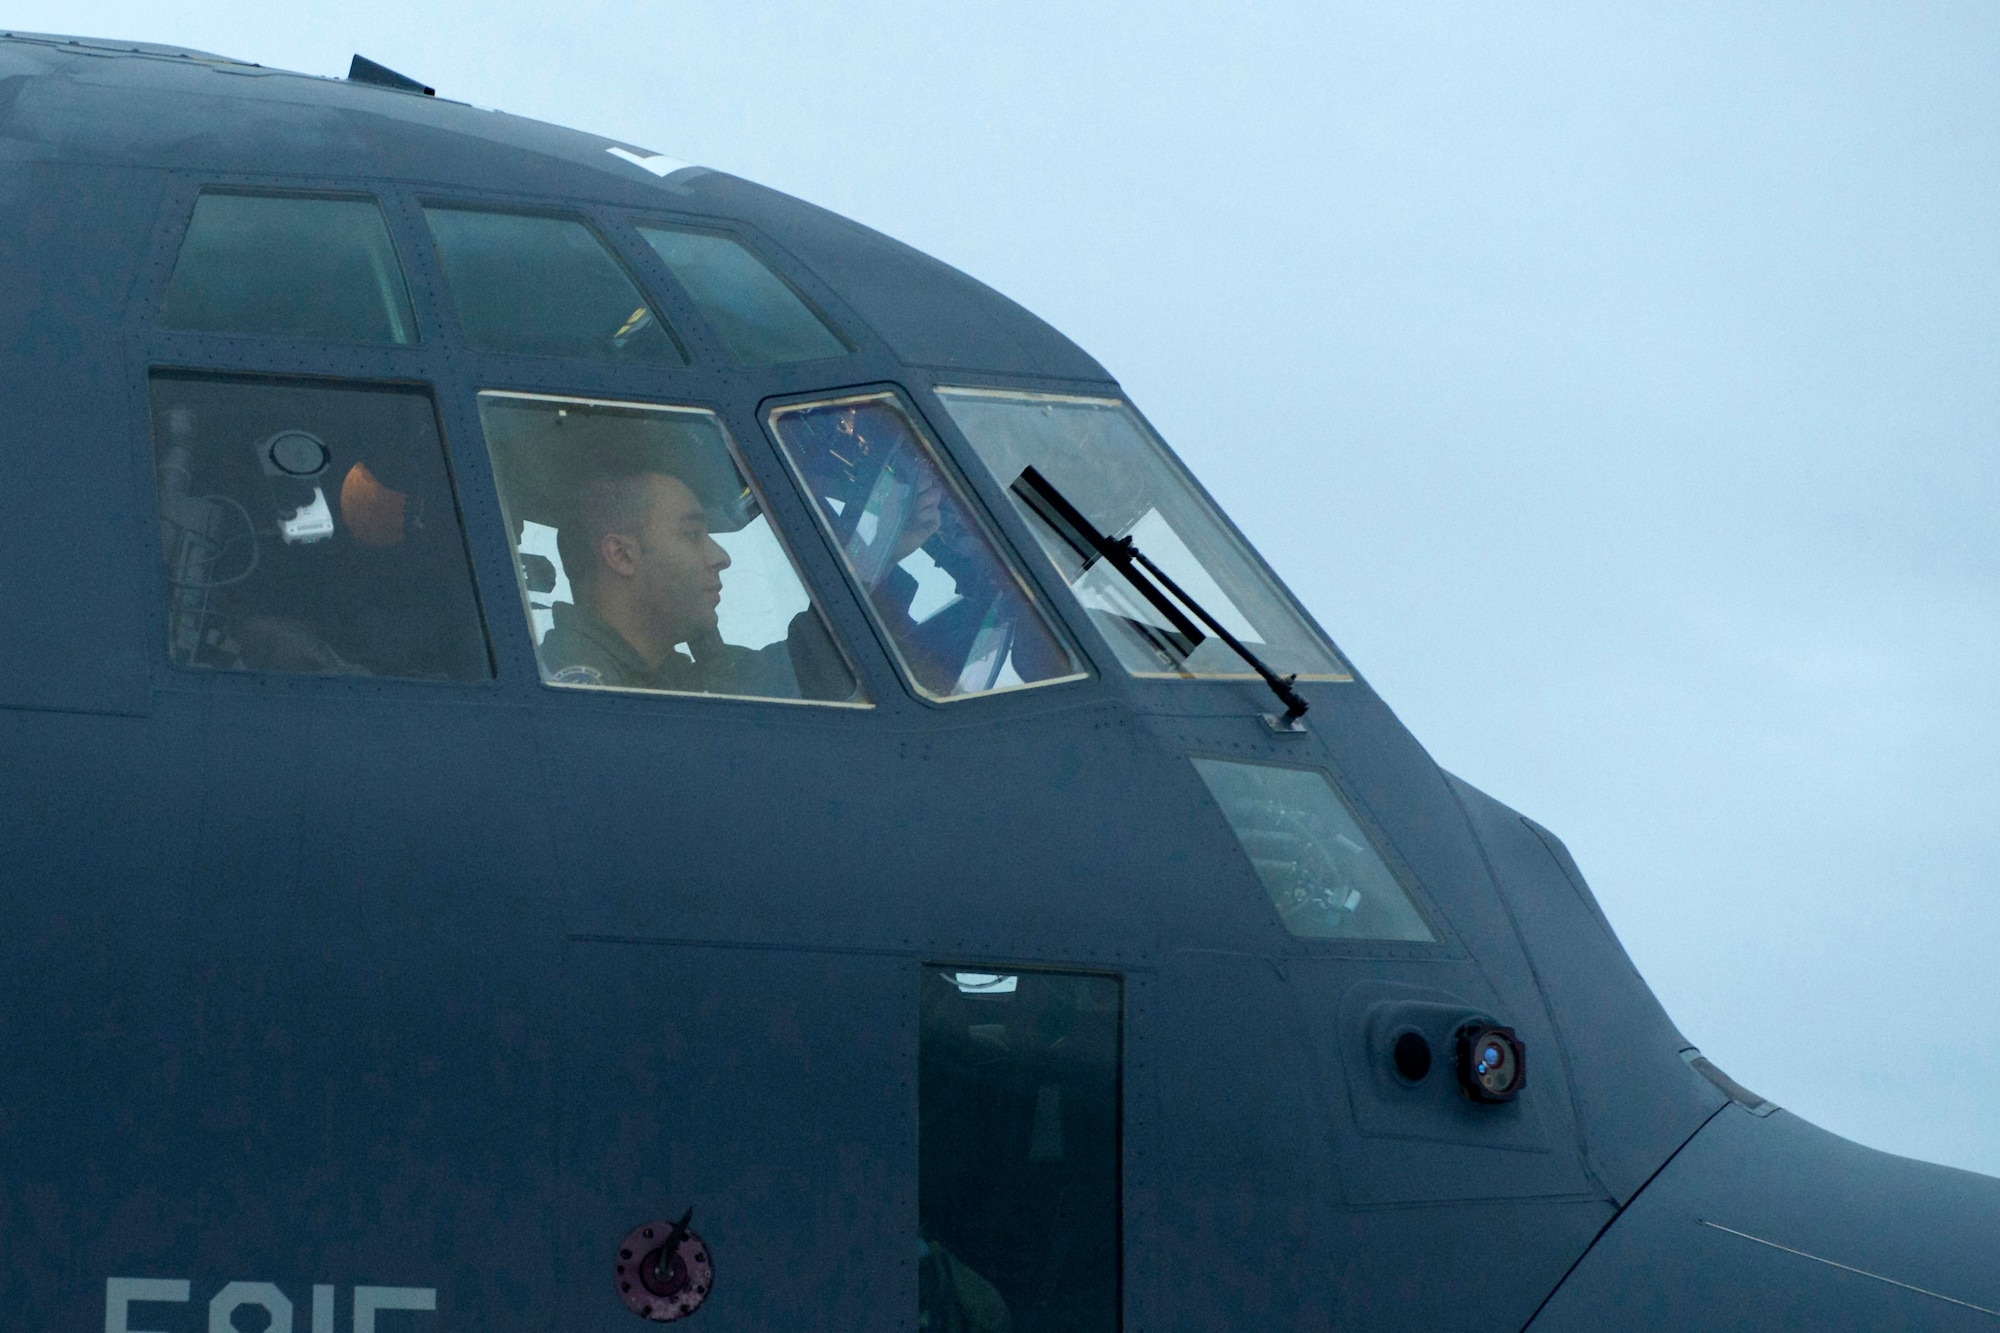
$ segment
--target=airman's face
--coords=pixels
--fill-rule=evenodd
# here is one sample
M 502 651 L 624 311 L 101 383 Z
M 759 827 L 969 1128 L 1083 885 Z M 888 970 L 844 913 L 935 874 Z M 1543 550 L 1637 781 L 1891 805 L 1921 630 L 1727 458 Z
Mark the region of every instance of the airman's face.
M 691 490 L 680 479 L 657 473 L 643 477 L 651 497 L 647 517 L 639 532 L 628 540 L 615 535 L 607 537 L 606 562 L 632 579 L 633 604 L 647 612 L 664 643 L 680 643 L 715 627 L 721 592 L 721 571 L 730 565 L 730 557 L 710 534 L 707 514 Z M 613 542 L 620 545 L 615 554 L 609 547 Z

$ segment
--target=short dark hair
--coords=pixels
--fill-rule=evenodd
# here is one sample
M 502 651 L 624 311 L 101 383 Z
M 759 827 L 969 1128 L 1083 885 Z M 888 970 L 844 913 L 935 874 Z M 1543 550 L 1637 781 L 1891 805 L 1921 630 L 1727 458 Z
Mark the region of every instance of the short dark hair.
M 650 488 L 642 483 L 649 477 L 671 478 L 671 473 L 651 468 L 628 471 L 599 473 L 585 477 L 573 487 L 557 536 L 558 553 L 572 586 L 593 586 L 598 576 L 602 538 L 612 534 L 635 534 L 643 527 L 651 507 Z

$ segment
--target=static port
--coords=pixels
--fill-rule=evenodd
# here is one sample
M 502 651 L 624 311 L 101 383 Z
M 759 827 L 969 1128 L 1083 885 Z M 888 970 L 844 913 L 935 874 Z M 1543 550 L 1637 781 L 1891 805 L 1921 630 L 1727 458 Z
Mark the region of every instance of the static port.
M 1433 1057 L 1430 1043 L 1421 1033 L 1413 1030 L 1406 1030 L 1395 1038 L 1392 1049 L 1392 1061 L 1397 1074 L 1407 1082 L 1415 1083 L 1424 1079 L 1431 1069 Z
M 1458 1039 L 1459 1078 L 1463 1090 L 1475 1101 L 1493 1103 L 1511 1101 L 1525 1085 L 1525 1051 L 1513 1029 L 1501 1026 L 1473 1024 L 1461 1029 Z

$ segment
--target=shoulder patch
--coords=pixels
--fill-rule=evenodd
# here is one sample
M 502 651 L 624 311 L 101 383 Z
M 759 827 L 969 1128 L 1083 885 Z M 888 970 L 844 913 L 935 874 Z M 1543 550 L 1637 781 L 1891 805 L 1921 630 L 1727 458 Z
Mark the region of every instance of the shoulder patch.
M 574 685 L 604 685 L 603 673 L 596 668 L 585 665 L 572 665 L 558 671 L 548 678 L 551 683 Z

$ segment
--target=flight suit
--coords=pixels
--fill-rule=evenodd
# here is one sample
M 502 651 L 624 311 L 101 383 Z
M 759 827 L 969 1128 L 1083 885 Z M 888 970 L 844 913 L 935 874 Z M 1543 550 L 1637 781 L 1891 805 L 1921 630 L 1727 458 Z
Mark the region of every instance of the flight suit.
M 583 606 L 559 602 L 552 607 L 554 623 L 538 649 L 546 678 L 553 683 L 689 693 L 709 693 L 772 698 L 800 698 L 800 689 L 785 641 L 754 650 L 725 643 L 712 632 L 693 646 L 698 658 L 678 649 L 654 668 L 614 628 Z

